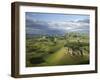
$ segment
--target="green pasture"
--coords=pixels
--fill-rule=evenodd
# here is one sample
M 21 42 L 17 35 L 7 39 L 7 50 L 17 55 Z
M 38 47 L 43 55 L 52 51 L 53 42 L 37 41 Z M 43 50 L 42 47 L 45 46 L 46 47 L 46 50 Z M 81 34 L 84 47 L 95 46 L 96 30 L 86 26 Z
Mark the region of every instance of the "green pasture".
M 53 66 L 68 65 L 78 65 L 89 64 L 89 37 L 84 35 L 76 36 L 75 37 L 75 33 L 73 37 L 73 35 L 63 36 L 44 36 L 44 35 L 40 37 L 36 37 L 26 38 L 26 67 L 44 66 Z M 67 49 L 68 47 L 69 49 L 74 50 L 75 54 L 71 54 Z M 83 55 L 77 53 L 80 51 L 84 51 L 82 53 Z

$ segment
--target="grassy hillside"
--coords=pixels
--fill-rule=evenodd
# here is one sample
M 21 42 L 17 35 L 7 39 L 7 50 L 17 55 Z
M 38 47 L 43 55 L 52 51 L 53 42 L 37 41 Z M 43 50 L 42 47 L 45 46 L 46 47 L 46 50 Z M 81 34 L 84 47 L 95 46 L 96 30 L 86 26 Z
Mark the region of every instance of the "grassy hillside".
M 37 36 L 29 37 L 26 38 L 26 67 L 43 66 L 48 66 L 65 65 L 76 65 L 85 64 L 89 64 L 89 38 L 86 34 L 72 33 L 68 33 L 64 35 L 55 35 L 51 36 L 45 35 L 41 35 Z

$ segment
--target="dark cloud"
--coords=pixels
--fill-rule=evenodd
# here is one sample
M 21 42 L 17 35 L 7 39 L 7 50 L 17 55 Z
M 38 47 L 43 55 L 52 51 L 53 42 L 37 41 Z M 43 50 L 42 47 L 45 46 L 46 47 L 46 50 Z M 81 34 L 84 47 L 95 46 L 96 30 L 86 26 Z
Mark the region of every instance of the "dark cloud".
M 88 19 L 82 19 L 84 20 L 79 20 L 76 22 L 86 23 L 90 23 L 90 20 Z
M 48 35 L 59 34 L 59 35 L 62 34 L 63 36 L 64 33 L 71 32 L 80 32 L 89 33 L 89 19 L 79 20 L 77 22 L 75 21 L 58 22 L 54 21 L 56 22 L 50 22 L 35 20 L 27 18 L 26 19 L 26 33 L 29 34 L 50 34 Z

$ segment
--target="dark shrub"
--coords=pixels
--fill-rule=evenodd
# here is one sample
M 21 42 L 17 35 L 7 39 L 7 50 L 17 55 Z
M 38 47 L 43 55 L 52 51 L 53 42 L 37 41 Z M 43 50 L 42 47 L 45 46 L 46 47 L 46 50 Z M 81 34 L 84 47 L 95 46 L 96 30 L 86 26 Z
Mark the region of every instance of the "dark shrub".
M 31 64 L 39 64 L 45 61 L 42 57 L 34 57 L 36 58 L 32 58 L 29 60 Z

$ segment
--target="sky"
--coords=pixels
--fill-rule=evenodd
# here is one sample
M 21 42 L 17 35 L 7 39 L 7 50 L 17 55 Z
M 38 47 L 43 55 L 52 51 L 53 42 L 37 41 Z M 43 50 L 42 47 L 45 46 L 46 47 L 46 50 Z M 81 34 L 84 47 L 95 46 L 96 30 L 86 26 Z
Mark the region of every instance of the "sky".
M 41 34 L 45 35 L 46 34 L 50 35 L 51 33 L 51 35 L 60 34 L 62 35 L 69 32 L 74 32 L 85 33 L 89 33 L 89 24 L 90 20 L 89 22 L 90 17 L 89 15 L 75 14 L 67 14 L 51 13 L 37 13 L 31 12 L 27 12 L 25 13 L 26 23 L 26 34 Z

